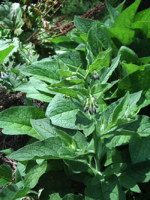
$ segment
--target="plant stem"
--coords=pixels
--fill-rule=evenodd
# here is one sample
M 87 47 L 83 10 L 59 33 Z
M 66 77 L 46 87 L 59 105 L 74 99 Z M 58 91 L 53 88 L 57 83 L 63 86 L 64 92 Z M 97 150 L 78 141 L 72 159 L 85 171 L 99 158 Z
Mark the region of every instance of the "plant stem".
M 95 159 L 94 157 L 95 161 L 95 166 L 96 170 L 101 171 L 101 167 L 100 163 L 102 150 L 101 138 L 99 137 L 96 130 L 95 130 L 93 134 L 94 141 L 95 151 Z

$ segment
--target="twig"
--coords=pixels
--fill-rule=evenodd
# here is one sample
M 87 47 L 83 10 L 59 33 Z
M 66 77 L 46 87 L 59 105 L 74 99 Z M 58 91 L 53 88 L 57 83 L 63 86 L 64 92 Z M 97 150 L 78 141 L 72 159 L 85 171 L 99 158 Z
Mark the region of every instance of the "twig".
M 53 32 L 58 30 L 61 32 L 51 36 L 53 38 L 63 35 L 65 35 L 73 29 L 75 28 L 74 22 L 72 21 L 71 21 L 67 24 L 66 24 L 58 26 L 58 25 L 54 27 L 53 27 L 50 29 L 45 29 L 45 31 L 42 31 L 40 34 L 39 30 L 35 31 L 26 41 L 27 42 L 31 41 L 33 39 L 39 35 L 40 35 L 46 32 Z M 97 13 L 98 13 L 102 12 L 105 8 L 105 4 L 103 3 L 99 5 L 98 5 L 92 9 L 90 10 L 86 13 L 81 16 L 83 18 L 90 18 L 96 14 Z

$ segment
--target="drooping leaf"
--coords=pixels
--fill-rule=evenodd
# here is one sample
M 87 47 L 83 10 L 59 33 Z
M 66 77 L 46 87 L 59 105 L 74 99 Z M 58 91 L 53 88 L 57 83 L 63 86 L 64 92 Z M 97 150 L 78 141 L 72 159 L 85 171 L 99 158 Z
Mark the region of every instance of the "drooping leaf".
M 57 94 L 63 94 L 69 97 L 76 98 L 74 99 L 79 99 L 79 97 L 83 97 L 88 96 L 88 92 L 87 89 L 86 89 L 83 87 L 73 86 L 75 87 L 61 87 L 63 88 L 59 87 L 49 87 L 49 89 L 51 92 L 55 92 Z
M 37 134 L 40 134 L 43 139 L 46 139 L 50 137 L 54 137 L 56 135 L 56 131 L 54 127 L 54 125 L 53 127 L 49 119 L 45 118 L 43 119 L 31 120 L 31 124 L 34 129 L 39 133 Z
M 11 199 L 9 200 L 14 200 L 15 194 L 17 193 L 18 189 L 16 185 L 12 185 L 8 186 L 8 187 L 1 190 L 0 192 L 0 196 L 1 200 L 6 200 Z
M 82 160 L 67 160 L 63 162 L 65 162 L 65 163 L 68 167 L 73 173 L 78 174 L 84 172 L 88 172 L 88 169 L 90 172 L 90 168 L 87 162 Z
M 39 158 L 42 159 L 68 159 L 73 158 L 76 156 L 73 148 L 72 150 L 71 147 L 67 146 L 67 148 L 60 138 L 56 137 L 52 137 L 45 140 L 36 142 L 28 145 L 12 153 L 9 157 L 10 158 L 18 161 L 35 160 Z
M 125 194 L 118 180 L 115 176 L 111 176 L 113 177 L 110 177 L 108 181 L 105 182 L 102 186 L 104 198 L 104 200 L 106 199 L 107 200 L 107 199 L 114 200 L 120 200 L 120 199 L 124 200 L 126 199 Z
M 128 136 L 122 135 L 117 135 L 119 136 L 114 136 L 111 140 L 106 143 L 106 146 L 110 149 L 114 148 L 115 147 L 124 145 L 128 144 L 131 138 L 131 136 L 127 135 Z
M 120 58 L 120 60 L 126 63 L 139 64 L 140 62 L 138 57 L 136 53 L 131 49 L 125 46 L 123 46 L 119 49 L 118 54 L 121 55 Z
M 67 52 L 63 52 L 65 53 L 59 55 L 58 58 L 64 63 L 68 65 L 77 67 L 81 67 L 83 63 L 82 62 L 82 57 L 80 52 L 76 51 L 71 51 Z M 75 70 L 76 72 L 76 67 Z
M 37 78 L 31 77 L 29 81 L 26 83 L 22 84 L 14 89 L 14 91 L 20 91 L 27 94 L 25 95 L 29 98 L 35 99 L 45 102 L 49 103 L 50 102 L 52 98 L 50 92 L 47 87 L 48 87 L 48 85 L 42 81 L 38 80 Z
M 20 135 L 25 134 L 34 137 L 38 139 L 41 139 L 41 137 L 32 127 L 30 123 L 30 120 L 33 119 L 37 119 L 44 118 L 44 111 L 41 110 L 33 107 L 27 106 L 22 106 L 18 107 L 12 107 L 1 112 L 0 115 L 0 127 L 3 128 L 3 133 L 11 135 Z
M 73 129 L 82 130 L 84 126 L 88 126 L 90 124 L 90 120 L 86 118 L 82 112 L 78 112 L 80 111 L 80 109 L 79 105 L 69 98 L 65 98 L 61 95 L 56 95 L 52 100 L 49 105 L 46 112 L 46 116 L 52 121 L 52 124 L 65 128 Z
M 26 75 L 33 76 L 39 79 L 40 80 L 46 81 L 46 82 L 50 83 L 54 83 L 58 81 L 59 81 L 59 75 L 57 71 L 60 69 L 59 63 L 55 61 L 51 61 L 50 59 L 46 59 L 39 61 L 35 62 L 29 66 L 28 66 L 21 70 L 22 73 Z

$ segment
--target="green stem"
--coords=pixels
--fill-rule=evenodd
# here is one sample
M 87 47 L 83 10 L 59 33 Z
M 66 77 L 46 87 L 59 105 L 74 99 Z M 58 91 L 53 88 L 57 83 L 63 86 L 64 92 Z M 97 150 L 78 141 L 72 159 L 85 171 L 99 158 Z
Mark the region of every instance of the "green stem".
M 102 148 L 101 140 L 100 136 L 98 136 L 96 129 L 93 134 L 94 141 L 95 151 L 95 166 L 96 170 L 101 171 L 101 167 L 100 162 L 101 158 Z

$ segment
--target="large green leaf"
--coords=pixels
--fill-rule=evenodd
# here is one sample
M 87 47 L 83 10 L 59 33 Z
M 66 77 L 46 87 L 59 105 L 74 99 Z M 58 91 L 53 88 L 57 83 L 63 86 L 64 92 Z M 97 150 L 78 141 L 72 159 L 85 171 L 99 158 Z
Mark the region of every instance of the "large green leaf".
M 108 50 L 100 52 L 96 58 L 95 59 L 93 63 L 89 66 L 88 67 L 88 72 L 90 73 L 94 71 L 94 70 L 98 70 L 97 71 L 102 69 L 104 67 L 109 67 L 110 61 L 110 55 L 111 49 L 108 49 Z
M 33 76 L 39 79 L 50 83 L 54 83 L 58 81 L 59 79 L 59 75 L 57 71 L 60 69 L 59 63 L 55 61 L 51 61 L 50 59 L 46 59 L 39 61 L 35 62 L 29 66 L 24 68 L 24 69 L 21 70 L 23 74 L 31 76 Z
M 114 148 L 115 147 L 124 145 L 128 144 L 131 138 L 131 136 L 129 135 L 117 135 L 115 136 L 111 139 L 111 140 L 106 143 L 106 146 L 110 149 Z M 114 132 L 114 136 L 115 134 L 117 132 Z M 122 131 L 121 134 L 123 134 Z
M 28 145 L 12 153 L 9 157 L 10 158 L 19 161 L 31 160 L 35 160 L 39 158 L 42 159 L 70 159 L 75 157 L 76 155 L 74 151 L 74 148 L 67 146 L 67 148 L 60 138 L 56 137 L 52 137 L 45 140 L 36 142 Z
M 131 49 L 125 46 L 123 46 L 119 49 L 118 53 L 120 56 L 120 60 L 126 63 L 139 64 L 140 62 L 140 61 L 137 54 Z
M 128 123 L 123 124 L 120 126 L 118 126 L 118 128 L 120 131 L 125 130 L 131 132 L 133 134 L 135 133 L 142 137 L 145 137 L 150 136 L 150 118 L 148 116 L 142 115 L 144 116 L 140 115 L 136 117 L 136 121 L 135 119 L 132 123 L 132 121 Z
M 90 30 L 88 36 L 88 41 L 90 48 L 90 49 L 95 57 L 96 56 L 98 55 L 100 51 L 108 49 L 110 46 L 110 42 L 108 34 L 106 29 L 99 23 L 95 24 L 94 24 Z
M 39 133 L 37 134 L 40 134 L 43 139 L 46 139 L 50 137 L 54 137 L 56 135 L 56 131 L 54 126 L 51 124 L 50 119 L 46 118 L 43 119 L 31 120 L 31 124 L 34 129 Z
M 106 110 L 104 110 L 103 114 L 102 112 L 102 116 L 100 116 L 100 120 L 103 119 L 102 121 L 103 125 L 103 130 L 107 129 L 108 130 L 109 130 L 108 127 L 110 128 L 116 124 L 117 124 L 118 120 L 123 119 L 121 118 L 126 118 L 125 114 L 128 104 L 129 99 L 129 95 L 128 94 L 126 95 L 122 98 L 108 106 Z
M 129 144 L 129 148 L 132 161 L 134 163 L 144 162 L 145 161 L 150 160 L 150 137 L 141 137 L 143 138 L 138 137 L 134 137 L 134 139 L 133 137 Z
M 146 116 L 138 116 L 138 118 L 132 122 L 125 123 L 125 122 L 121 125 L 120 125 L 114 129 L 108 132 L 108 133 L 103 136 L 107 138 L 107 134 L 110 136 L 114 136 L 113 137 L 110 141 L 107 141 L 106 145 L 108 148 L 112 148 L 118 146 L 125 145 L 123 144 L 128 144 L 132 136 L 137 136 L 137 134 L 142 137 L 146 137 L 150 135 L 150 131 L 149 133 L 150 127 L 150 118 Z
M 132 5 L 128 7 L 123 11 L 121 13 L 117 18 L 115 21 L 114 26 L 110 28 L 108 28 L 108 31 L 112 34 L 110 34 L 112 38 L 117 38 L 122 44 L 127 45 L 128 45 L 133 42 L 134 37 L 135 35 L 135 31 L 131 29 L 132 22 L 134 19 L 134 15 L 135 17 L 136 12 L 141 1 L 142 0 L 136 0 Z
M 137 104 L 140 99 L 141 95 L 141 92 L 136 92 L 138 93 L 131 94 L 127 93 L 124 97 L 115 102 L 111 104 L 104 110 L 100 116 L 100 125 L 101 123 L 100 129 L 103 133 L 106 133 L 107 131 L 106 138 L 108 133 L 109 136 L 118 136 L 116 135 L 120 136 L 116 138 L 114 140 L 115 144 L 117 139 L 119 145 L 121 141 L 122 143 L 124 138 L 128 142 L 130 138 L 131 137 L 124 137 L 126 136 L 130 136 L 134 134 L 140 126 L 141 120 L 140 118 L 139 121 L 135 122 L 134 127 L 132 123 L 128 123 L 131 121 L 131 122 L 136 120 L 130 120 L 130 116 L 131 117 L 133 118 L 136 114 L 138 110 L 138 108 Z M 108 143 L 109 147 L 110 146 L 112 145 L 110 140 L 110 144 Z M 115 129 L 111 129 L 114 127 L 116 127 Z M 123 136 L 121 138 L 120 134 L 121 135 Z M 119 125 L 121 126 L 116 126 Z M 105 134 L 104 135 L 105 138 Z
M 74 23 L 78 31 L 82 33 L 88 33 L 91 27 L 94 22 L 93 20 L 82 18 L 78 16 L 75 16 L 74 21 Z
M 150 118 L 146 116 L 142 116 L 138 118 L 140 119 L 138 120 L 140 124 L 139 123 L 139 127 L 137 127 L 138 129 L 137 128 L 137 133 L 141 136 L 145 137 L 148 136 L 146 137 L 150 136 Z
M 116 38 L 118 39 L 120 43 L 124 45 L 128 45 L 132 43 L 134 39 L 135 35 L 135 31 L 131 29 L 122 27 L 112 27 L 107 29 L 108 31 L 109 33 L 110 31 L 110 37 L 115 39 Z
M 106 6 L 110 16 L 112 24 L 113 23 L 114 23 L 116 19 L 122 10 L 122 9 L 124 5 L 125 1 L 124 1 L 115 8 L 111 6 L 111 5 L 107 0 L 106 2 Z
M 52 124 L 65 128 L 74 129 L 80 129 L 82 130 L 84 126 L 89 126 L 90 122 L 82 112 L 78 112 L 80 111 L 80 109 L 79 105 L 69 98 L 66 98 L 61 95 L 56 95 L 52 100 L 49 105 L 46 112 L 46 116 L 51 119 Z
M 41 110 L 33 107 L 27 106 L 22 106 L 18 107 L 12 107 L 1 112 L 0 115 L 0 127 L 3 128 L 3 133 L 11 135 L 20 135 L 25 134 L 34 137 L 38 139 L 41 139 L 41 137 L 32 127 L 30 123 L 30 120 L 33 119 L 37 119 L 44 118 L 44 111 Z
M 124 76 L 126 76 L 140 70 L 143 71 L 145 67 L 144 65 L 138 65 L 132 64 L 122 63 L 123 73 Z
M 37 79 L 38 78 L 31 77 L 29 81 L 26 83 L 22 84 L 14 89 L 14 91 L 20 91 L 27 94 L 25 95 L 29 98 L 35 99 L 45 102 L 49 103 L 52 98 L 51 96 L 51 92 L 49 91 L 47 87 L 49 86 L 44 82 Z
M 150 8 L 149 8 L 147 9 L 146 9 L 136 14 L 135 19 L 134 17 L 134 21 L 132 25 L 132 28 L 136 29 L 141 30 L 144 34 L 145 35 L 149 38 L 150 38 Z
M 74 99 L 79 99 L 79 97 L 84 97 L 88 96 L 88 90 L 83 87 L 73 86 L 75 87 L 61 87 L 63 88 L 59 87 L 49 87 L 50 92 L 55 92 L 57 94 L 63 94 L 69 97 L 76 98 Z
M 116 20 L 114 26 L 117 27 L 121 28 L 122 27 L 130 28 L 133 20 L 134 20 L 134 15 L 135 17 L 136 12 L 141 1 L 142 0 L 136 0 L 135 2 L 128 7 L 123 11 L 121 13 Z
M 83 62 L 81 53 L 78 51 L 68 51 L 70 52 L 65 52 L 59 55 L 58 56 L 59 59 L 64 63 L 71 66 L 81 67 L 83 63 L 81 62 Z M 74 70 L 76 71 L 76 67 Z

